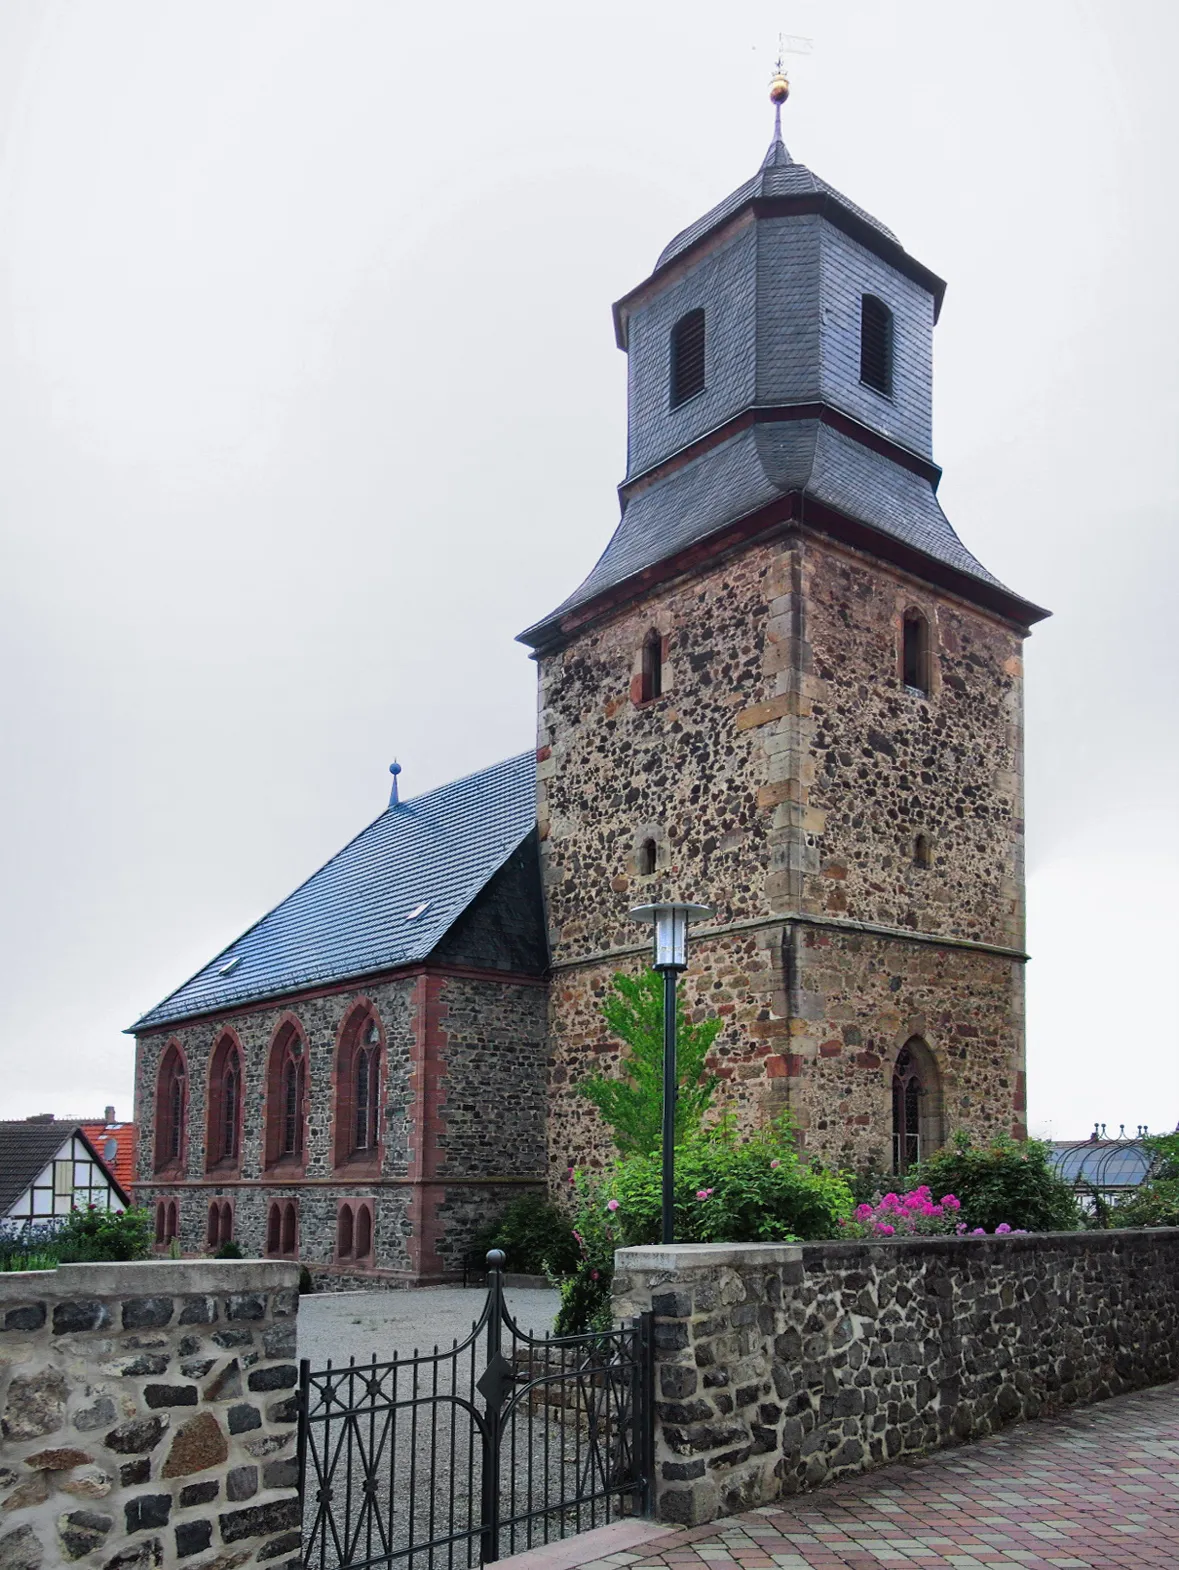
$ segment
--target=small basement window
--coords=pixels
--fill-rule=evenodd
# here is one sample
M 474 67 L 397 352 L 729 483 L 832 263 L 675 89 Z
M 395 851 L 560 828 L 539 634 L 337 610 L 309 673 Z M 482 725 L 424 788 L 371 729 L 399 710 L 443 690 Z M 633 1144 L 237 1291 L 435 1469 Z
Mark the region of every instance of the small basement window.
M 891 396 L 893 381 L 893 316 L 886 304 L 876 296 L 865 294 L 861 302 L 861 334 L 860 377 L 861 383 L 887 396 Z
M 697 308 L 686 313 L 673 326 L 670 337 L 670 408 L 674 409 L 705 389 L 705 314 L 703 309 Z

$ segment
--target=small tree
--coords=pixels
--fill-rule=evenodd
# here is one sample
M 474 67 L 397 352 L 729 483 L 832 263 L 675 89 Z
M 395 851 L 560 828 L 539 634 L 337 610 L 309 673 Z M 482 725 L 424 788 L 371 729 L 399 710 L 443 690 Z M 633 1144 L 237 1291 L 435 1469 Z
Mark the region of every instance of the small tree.
M 661 1147 L 663 1048 L 663 976 L 649 969 L 635 978 L 618 972 L 613 979 L 613 994 L 602 1004 L 602 1013 L 613 1034 L 625 1044 L 620 1077 L 596 1075 L 580 1083 L 578 1090 L 598 1107 L 622 1155 L 651 1155 Z M 716 1018 L 693 1024 L 686 1020 L 682 1009 L 677 1009 L 677 1066 L 676 1145 L 700 1126 L 719 1081 L 716 1075 L 704 1075 L 705 1059 L 724 1023 Z

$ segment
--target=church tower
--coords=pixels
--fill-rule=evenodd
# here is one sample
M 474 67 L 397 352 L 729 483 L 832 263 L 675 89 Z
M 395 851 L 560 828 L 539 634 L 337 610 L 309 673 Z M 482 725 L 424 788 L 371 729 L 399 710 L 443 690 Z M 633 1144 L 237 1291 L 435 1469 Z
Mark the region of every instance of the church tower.
M 608 1144 L 576 1081 L 617 1061 L 599 1010 L 612 973 L 646 963 L 647 936 L 626 917 L 630 906 L 665 897 L 704 902 L 717 914 L 695 931 L 683 993 L 688 1010 L 725 1019 L 713 1053 L 726 1101 L 748 1125 L 789 1108 L 811 1153 L 857 1166 L 903 1170 L 955 1130 L 1024 1132 L 1022 639 L 1046 613 L 999 583 L 961 543 L 939 505 L 931 443 L 932 339 L 945 285 L 884 226 L 790 157 L 776 119 L 774 139 L 758 173 L 667 245 L 652 273 L 613 308 L 618 345 L 628 356 L 628 459 L 618 528 L 591 574 L 563 604 L 523 634 L 539 664 L 538 801 L 544 892 L 551 953 L 549 1162 L 553 1176 Z M 779 110 L 788 88 L 780 75 L 770 92 Z

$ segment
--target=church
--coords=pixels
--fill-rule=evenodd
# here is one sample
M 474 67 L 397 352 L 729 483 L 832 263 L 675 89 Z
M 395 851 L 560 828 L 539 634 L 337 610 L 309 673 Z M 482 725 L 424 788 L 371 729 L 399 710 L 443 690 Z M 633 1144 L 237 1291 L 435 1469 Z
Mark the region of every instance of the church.
M 524 1191 L 558 1190 L 569 1166 L 607 1159 L 611 1145 L 578 1081 L 618 1062 L 599 1010 L 614 973 L 647 964 L 649 936 L 627 917 L 633 905 L 671 898 L 705 902 L 715 914 L 694 930 L 682 1007 L 724 1020 L 711 1057 L 724 1103 L 747 1128 L 789 1110 L 804 1152 L 830 1163 L 902 1173 L 956 1130 L 1025 1135 L 1022 641 L 1045 612 L 1003 585 L 962 544 L 940 506 L 932 440 L 932 339 L 946 286 L 890 230 L 792 158 L 779 132 L 786 80 L 776 77 L 774 137 L 758 172 L 668 243 L 650 275 L 613 306 L 617 345 L 628 356 L 628 454 L 619 525 L 590 575 L 564 602 L 520 635 L 538 664 L 537 748 L 413 799 L 400 800 L 396 772 L 389 807 L 298 889 L 136 1024 L 137 1202 L 153 1208 L 157 1247 L 202 1254 L 232 1239 L 247 1253 L 301 1259 L 323 1285 L 420 1284 L 456 1277 L 476 1229 Z

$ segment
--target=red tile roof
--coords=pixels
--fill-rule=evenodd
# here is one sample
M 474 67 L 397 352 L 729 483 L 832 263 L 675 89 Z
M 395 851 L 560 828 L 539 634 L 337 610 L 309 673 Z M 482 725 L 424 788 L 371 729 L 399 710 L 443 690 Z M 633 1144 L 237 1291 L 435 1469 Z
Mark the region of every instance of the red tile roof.
M 136 1127 L 133 1123 L 107 1124 L 103 1122 L 93 1122 L 79 1125 L 121 1188 L 129 1193 L 135 1177 Z M 113 1159 L 108 1153 L 109 1141 L 114 1141 Z

